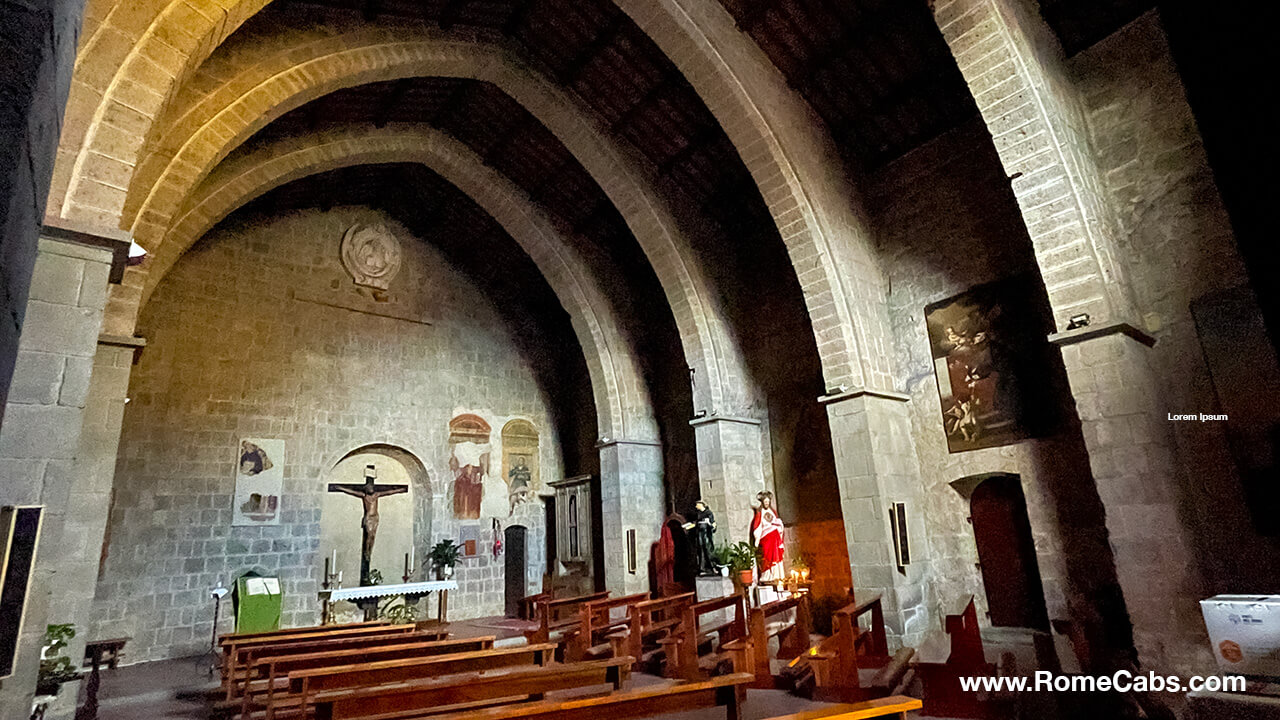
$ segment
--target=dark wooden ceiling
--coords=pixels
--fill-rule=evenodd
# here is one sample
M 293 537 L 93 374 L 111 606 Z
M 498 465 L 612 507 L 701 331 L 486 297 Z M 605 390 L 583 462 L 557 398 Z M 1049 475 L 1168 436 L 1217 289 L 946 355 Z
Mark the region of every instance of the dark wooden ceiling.
M 973 100 L 925 0 L 721 0 L 742 31 L 749 34 L 821 117 L 847 160 L 870 172 L 918 146 L 954 128 L 977 113 Z
M 1074 55 L 1100 41 L 1155 6 L 1154 0 L 1039 0 L 1042 15 L 1055 32 L 1068 56 Z

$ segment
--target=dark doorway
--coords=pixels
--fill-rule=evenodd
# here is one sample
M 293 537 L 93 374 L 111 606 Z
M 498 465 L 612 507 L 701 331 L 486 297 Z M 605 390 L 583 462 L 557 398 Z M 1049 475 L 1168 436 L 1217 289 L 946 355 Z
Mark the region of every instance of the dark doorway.
M 508 526 L 504 534 L 505 560 L 505 616 L 517 618 L 521 599 L 525 598 L 527 557 L 526 552 L 526 528 L 522 526 Z
M 988 613 L 993 626 L 1030 628 L 1048 630 L 1049 626 L 1043 589 L 1025 500 L 1019 475 L 998 474 L 988 477 L 975 487 L 970 498 L 971 519 L 988 603 Z
M 553 495 L 544 498 L 546 549 L 545 553 L 546 561 L 546 572 L 554 577 L 557 559 L 557 528 L 556 499 Z

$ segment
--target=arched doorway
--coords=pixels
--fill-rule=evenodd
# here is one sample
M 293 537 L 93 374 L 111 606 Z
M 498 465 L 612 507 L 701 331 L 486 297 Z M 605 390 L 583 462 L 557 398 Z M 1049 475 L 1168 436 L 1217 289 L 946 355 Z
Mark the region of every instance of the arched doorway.
M 505 616 L 510 617 L 518 617 L 520 601 L 526 596 L 527 538 L 527 530 L 525 526 L 513 525 L 507 527 L 504 532 L 505 572 Z
M 970 514 L 987 601 L 989 617 L 993 626 L 1029 628 L 1048 631 L 1049 626 L 1045 598 L 1025 499 L 1019 475 L 999 473 L 965 479 L 976 482 L 970 495 Z

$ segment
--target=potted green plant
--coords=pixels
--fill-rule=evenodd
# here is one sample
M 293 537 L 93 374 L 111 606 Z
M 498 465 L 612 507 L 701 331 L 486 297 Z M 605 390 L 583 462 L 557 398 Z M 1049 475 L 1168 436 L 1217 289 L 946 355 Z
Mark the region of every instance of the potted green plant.
M 430 551 L 428 556 L 435 570 L 437 579 L 442 580 L 446 579 L 452 575 L 454 567 L 461 555 L 462 548 L 454 543 L 452 539 L 446 538 L 435 544 Z
M 722 577 L 729 577 L 732 554 L 731 545 L 725 543 L 714 549 L 713 554 L 713 559 L 716 565 L 719 569 Z
M 62 654 L 69 642 L 77 634 L 73 624 L 50 624 L 46 628 L 39 667 L 36 692 L 40 695 L 57 695 L 60 687 L 64 683 L 78 680 L 81 676 L 69 658 Z
M 757 547 L 744 541 L 740 541 L 729 546 L 729 568 L 739 584 L 744 587 L 749 586 L 753 578 L 753 572 L 762 558 Z

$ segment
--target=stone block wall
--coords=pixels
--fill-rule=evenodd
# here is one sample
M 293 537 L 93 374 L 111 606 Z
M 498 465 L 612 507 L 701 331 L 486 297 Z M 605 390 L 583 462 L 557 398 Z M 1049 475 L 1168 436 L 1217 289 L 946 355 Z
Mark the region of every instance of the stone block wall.
M 280 575 L 285 593 L 284 624 L 298 625 L 318 622 L 317 591 L 324 563 L 319 548 L 326 474 L 345 454 L 374 442 L 401 447 L 423 462 L 429 479 L 430 515 L 431 537 L 401 538 L 379 535 L 377 543 L 415 544 L 420 559 L 438 538 L 458 538 L 461 522 L 453 519 L 453 476 L 449 468 L 449 420 L 464 411 L 481 415 L 493 426 L 494 472 L 501 472 L 500 433 L 504 419 L 521 416 L 539 429 L 541 481 L 560 476 L 562 464 L 558 442 L 541 393 L 494 306 L 435 250 L 380 213 L 366 208 L 346 207 L 276 216 L 245 214 L 231 218 L 184 255 L 141 314 L 140 332 L 149 343 L 133 373 L 120 448 L 106 554 L 95 601 L 96 633 L 132 635 L 132 661 L 198 654 L 207 646 L 212 610 L 207 590 L 250 569 Z M 232 527 L 232 497 L 238 441 L 247 437 L 282 438 L 286 441 L 281 525 Z M 384 222 L 401 238 L 404 265 L 383 304 L 358 294 L 339 262 L 338 247 L 345 230 L 355 222 Z M 492 518 L 464 521 L 479 528 L 480 556 L 463 561 L 456 572 L 461 589 L 450 597 L 452 619 L 503 613 L 503 557 L 492 557 Z M 499 521 L 529 527 L 526 587 L 536 592 L 545 565 L 544 512 L 536 499 Z M 377 313 L 422 319 L 430 325 L 385 317 Z M 231 628 L 229 608 L 221 628 Z

